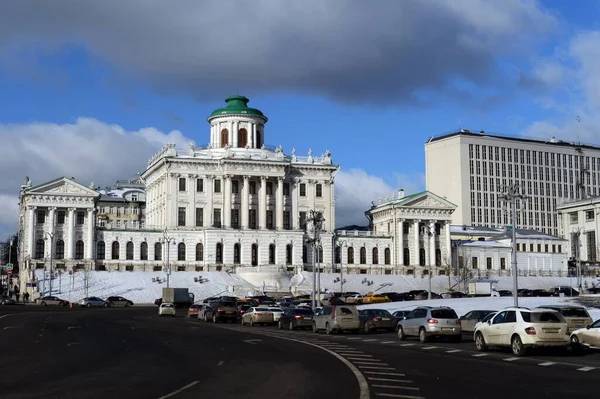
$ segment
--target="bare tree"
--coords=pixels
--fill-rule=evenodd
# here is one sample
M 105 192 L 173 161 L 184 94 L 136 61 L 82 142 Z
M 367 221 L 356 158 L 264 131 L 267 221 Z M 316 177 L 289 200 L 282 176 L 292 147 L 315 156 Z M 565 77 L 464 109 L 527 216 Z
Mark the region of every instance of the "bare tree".
M 83 285 L 84 291 L 84 295 L 85 297 L 89 297 L 89 291 L 90 287 L 93 287 L 95 283 L 95 277 L 91 267 L 88 267 L 84 266 L 82 272 Z
M 461 245 L 458 249 L 458 256 L 457 273 L 455 276 L 456 285 L 460 287 L 462 282 L 464 288 L 464 292 L 467 292 L 468 286 L 468 281 L 472 276 L 472 263 L 471 250 Z

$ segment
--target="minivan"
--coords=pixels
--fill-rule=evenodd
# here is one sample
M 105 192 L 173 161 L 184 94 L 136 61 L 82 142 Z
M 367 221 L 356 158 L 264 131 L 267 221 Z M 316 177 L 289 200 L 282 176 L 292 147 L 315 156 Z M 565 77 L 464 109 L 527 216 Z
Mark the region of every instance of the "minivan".
M 360 323 L 359 313 L 355 306 L 341 305 L 337 305 L 335 306 L 324 306 L 319 314 L 314 316 L 312 325 L 314 333 L 316 333 L 323 329 L 328 334 L 335 332 L 351 331 L 357 333 L 360 331 Z

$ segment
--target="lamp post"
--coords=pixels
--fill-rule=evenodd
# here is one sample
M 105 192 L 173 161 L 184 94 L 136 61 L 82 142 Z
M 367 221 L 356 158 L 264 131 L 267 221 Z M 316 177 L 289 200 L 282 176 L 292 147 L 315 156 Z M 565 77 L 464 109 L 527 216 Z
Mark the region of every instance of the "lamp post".
M 322 215 L 322 213 L 315 210 L 310 210 L 309 215 L 306 222 L 312 222 L 313 234 L 313 238 L 306 240 L 312 244 L 313 250 L 313 309 L 318 307 L 317 293 L 320 291 L 320 283 L 317 290 L 317 279 L 321 280 L 320 279 L 320 270 L 316 271 L 319 267 L 319 260 L 318 253 L 320 246 L 320 233 L 322 229 L 322 225 L 325 220 Z
M 52 295 L 52 281 L 53 273 L 52 269 L 53 249 L 54 233 L 52 232 L 46 232 L 45 234 L 47 235 L 49 239 L 50 251 L 49 272 L 50 270 L 49 290 L 49 295 Z
M 342 240 L 339 240 L 339 236 L 335 236 L 336 245 L 334 245 L 334 262 L 335 260 L 335 254 L 336 248 L 340 248 L 339 258 L 340 260 L 340 293 L 343 294 L 343 287 L 344 283 L 343 272 L 342 252 L 342 248 L 346 245 L 346 241 Z
M 516 183 L 505 187 L 503 194 L 498 196 L 498 199 L 506 203 L 510 203 L 510 221 L 512 228 L 512 244 L 511 269 L 513 276 L 513 292 L 514 306 L 518 308 L 518 277 L 517 258 L 516 243 L 517 235 L 516 231 L 517 205 L 518 200 L 522 205 L 528 198 L 527 196 L 521 193 L 520 186 Z
M 11 264 L 12 247 L 13 243 L 13 237 L 11 237 L 9 243 L 9 248 L 8 263 Z M 10 279 L 7 270 L 7 278 L 6 280 L 7 288 L 6 292 L 8 293 L 10 290 Z
M 431 230 L 428 226 L 422 226 L 422 233 L 426 254 L 425 259 L 427 260 L 429 258 L 428 266 L 428 287 L 429 285 L 428 294 L 428 300 L 432 300 L 432 275 L 431 277 L 432 272 L 430 251 L 430 239 L 434 234 L 435 232 Z
M 169 237 L 168 235 L 168 231 L 166 228 L 163 232 L 163 241 L 165 245 L 166 257 L 166 265 L 165 269 L 166 275 L 167 276 L 166 281 L 167 285 L 166 288 L 169 288 L 170 282 L 170 278 L 171 270 L 169 261 L 170 251 L 170 242 L 174 242 L 175 238 L 173 237 Z
M 572 245 L 575 245 L 576 261 L 577 284 L 579 292 L 582 293 L 582 278 L 581 255 L 581 248 L 582 244 L 581 241 L 581 237 L 585 232 L 583 228 L 576 228 L 574 231 L 576 239 Z

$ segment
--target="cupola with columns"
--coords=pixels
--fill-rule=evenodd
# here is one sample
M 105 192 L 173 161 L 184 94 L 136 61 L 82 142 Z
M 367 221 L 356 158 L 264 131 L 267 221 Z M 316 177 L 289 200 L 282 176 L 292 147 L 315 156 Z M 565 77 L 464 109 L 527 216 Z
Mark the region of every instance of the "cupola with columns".
M 210 143 L 211 148 L 225 148 L 229 147 L 240 148 L 251 148 L 258 149 L 262 147 L 264 143 L 264 126 L 268 119 L 260 110 L 248 107 L 249 99 L 243 96 L 237 95 L 228 97 L 225 101 L 228 104 L 223 108 L 215 109 L 207 119 L 211 126 Z

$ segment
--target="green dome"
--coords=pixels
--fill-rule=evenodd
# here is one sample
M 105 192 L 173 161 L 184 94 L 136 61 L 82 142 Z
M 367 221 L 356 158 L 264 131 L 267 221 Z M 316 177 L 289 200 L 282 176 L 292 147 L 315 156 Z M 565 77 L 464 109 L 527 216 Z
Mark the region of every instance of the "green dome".
M 248 107 L 248 103 L 250 100 L 246 97 L 238 95 L 228 97 L 225 101 L 227 103 L 226 107 L 217 109 L 211 113 L 207 120 L 209 121 L 213 118 L 220 116 L 231 115 L 246 115 L 258 117 L 262 119 L 266 122 L 267 118 L 260 110 L 253 108 Z

